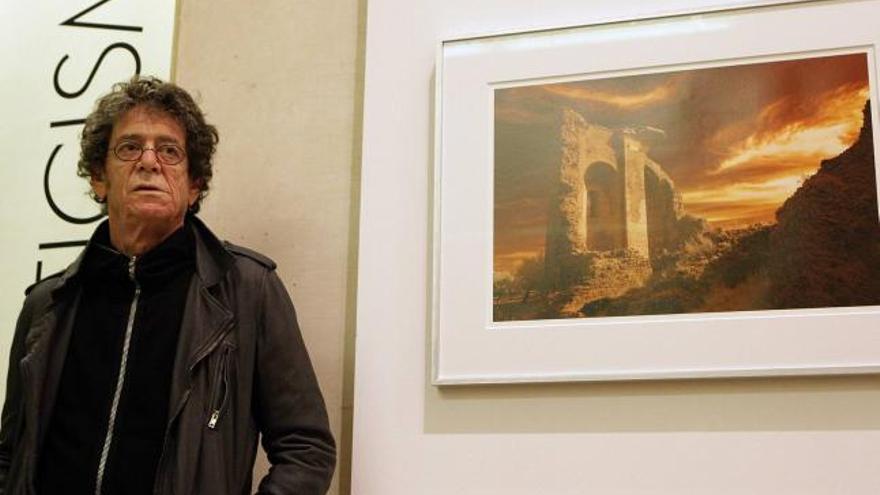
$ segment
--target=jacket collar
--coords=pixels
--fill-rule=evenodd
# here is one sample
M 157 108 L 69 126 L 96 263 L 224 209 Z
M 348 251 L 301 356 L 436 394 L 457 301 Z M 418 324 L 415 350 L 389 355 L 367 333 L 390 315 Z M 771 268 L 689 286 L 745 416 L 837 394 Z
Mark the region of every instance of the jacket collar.
M 196 271 L 199 278 L 206 287 L 214 286 L 220 282 L 235 262 L 234 256 L 203 222 L 196 215 L 189 214 L 187 218 L 193 228 L 196 241 Z
M 191 227 L 195 236 L 196 254 L 196 272 L 203 285 L 207 287 L 214 286 L 222 280 L 226 273 L 234 265 L 234 257 L 208 227 L 199 218 L 192 214 L 187 214 L 186 221 Z M 81 271 L 83 262 L 88 251 L 95 248 L 95 239 L 92 235 L 85 248 L 60 276 L 51 290 L 52 295 L 54 299 L 67 290 L 78 277 Z

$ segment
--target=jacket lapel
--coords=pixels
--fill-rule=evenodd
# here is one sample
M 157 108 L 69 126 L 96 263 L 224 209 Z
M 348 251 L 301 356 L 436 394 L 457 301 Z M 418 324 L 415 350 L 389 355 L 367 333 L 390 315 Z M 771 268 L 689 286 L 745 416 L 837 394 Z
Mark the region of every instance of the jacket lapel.
M 54 409 L 55 400 L 63 369 L 75 320 L 75 312 L 70 308 L 77 308 L 81 294 L 81 290 L 72 295 L 72 300 L 57 305 L 55 310 L 47 320 L 53 320 L 44 332 L 43 343 L 36 344 L 44 351 L 37 351 L 35 359 L 48 359 L 47 363 L 39 363 L 35 368 L 39 370 L 45 370 L 44 382 L 41 387 L 32 390 L 42 391 L 42 397 L 38 410 L 43 412 L 43 417 L 40 417 L 37 446 L 41 449 L 50 418 L 50 414 Z M 55 331 L 47 331 L 53 327 Z
M 234 262 L 232 257 L 201 221 L 193 216 L 187 219 L 192 223 L 195 236 L 196 252 L 196 272 L 188 290 L 187 299 L 180 331 L 172 379 L 169 415 L 169 426 L 184 407 L 191 385 L 192 374 L 200 362 L 218 346 L 224 335 L 233 327 L 233 315 L 228 303 L 219 296 L 215 296 L 211 289 L 221 281 Z
M 71 308 L 76 308 L 82 292 L 70 281 L 78 272 L 84 256 L 85 249 L 60 277 L 50 291 L 50 300 L 43 311 L 36 315 L 28 332 L 25 345 L 26 351 L 19 364 L 24 383 L 26 422 L 35 426 L 32 439 L 35 443 L 37 449 L 41 448 L 43 439 L 50 420 L 74 322 L 75 315 Z
M 184 406 L 191 384 L 191 376 L 197 365 L 217 347 L 225 334 L 232 328 L 233 314 L 227 307 L 212 296 L 207 288 L 201 285 L 197 276 L 191 284 L 187 296 L 186 308 L 181 326 L 172 378 L 169 414 L 169 424 L 173 422 Z

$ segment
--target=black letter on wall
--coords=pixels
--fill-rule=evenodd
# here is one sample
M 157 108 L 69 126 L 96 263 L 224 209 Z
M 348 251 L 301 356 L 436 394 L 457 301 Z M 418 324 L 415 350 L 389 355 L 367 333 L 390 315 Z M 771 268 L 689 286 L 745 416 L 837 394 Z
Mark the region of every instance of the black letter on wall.
M 86 224 L 94 222 L 102 217 L 103 213 L 98 214 L 93 216 L 84 218 L 71 216 L 64 212 L 60 208 L 55 202 L 52 196 L 49 185 L 49 177 L 51 168 L 54 160 L 57 154 L 64 145 L 58 144 L 51 154 L 45 168 L 43 183 L 45 196 L 52 211 L 60 218 L 70 223 L 77 224 Z
M 143 28 L 136 26 L 117 25 L 96 23 L 82 22 L 78 22 L 79 18 L 111 0 L 101 0 L 90 7 L 78 13 L 60 24 L 62 26 L 82 27 L 91 28 L 111 29 L 116 30 L 142 32 Z
M 118 42 L 107 47 L 101 54 L 98 60 L 92 70 L 85 84 L 80 90 L 73 92 L 64 91 L 60 86 L 59 81 L 59 76 L 61 68 L 64 63 L 70 56 L 66 55 L 61 59 L 56 67 L 53 78 L 54 88 L 59 95 L 65 98 L 75 98 L 83 94 L 87 89 L 100 65 L 107 54 L 111 51 L 118 48 L 125 49 L 131 53 L 135 61 L 135 75 L 139 75 L 141 70 L 141 63 L 139 55 L 134 47 L 128 43 Z

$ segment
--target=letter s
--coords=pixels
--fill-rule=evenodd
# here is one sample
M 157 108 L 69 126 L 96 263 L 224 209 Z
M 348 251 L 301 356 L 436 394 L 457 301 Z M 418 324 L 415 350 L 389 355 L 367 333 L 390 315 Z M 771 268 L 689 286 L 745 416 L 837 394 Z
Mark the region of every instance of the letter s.
M 117 42 L 104 49 L 94 66 L 86 82 L 80 90 L 72 92 L 67 92 L 60 87 L 59 78 L 60 71 L 62 66 L 69 57 L 69 55 L 65 55 L 59 62 L 56 67 L 53 78 L 54 86 L 57 93 L 64 98 L 75 98 L 83 94 L 91 83 L 100 65 L 108 53 L 117 48 L 126 50 L 133 56 L 135 63 L 135 75 L 139 75 L 141 70 L 141 61 L 138 52 L 132 45 L 122 42 Z

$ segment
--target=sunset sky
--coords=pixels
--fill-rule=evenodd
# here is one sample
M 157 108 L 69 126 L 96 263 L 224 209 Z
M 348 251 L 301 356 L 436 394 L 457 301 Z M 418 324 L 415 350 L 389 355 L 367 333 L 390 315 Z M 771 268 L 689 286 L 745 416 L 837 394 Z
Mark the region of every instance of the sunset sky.
M 818 168 L 822 159 L 836 156 L 854 142 L 862 125 L 862 111 L 869 94 L 866 54 L 862 53 L 792 60 L 503 89 L 495 90 L 495 274 L 512 273 L 521 261 L 543 251 L 550 190 L 559 165 L 559 118 L 564 107 L 574 109 L 589 122 L 612 128 L 648 126 L 662 130 L 647 142 L 648 154 L 666 170 L 680 193 L 686 213 L 705 219 L 714 227 L 731 228 L 775 221 L 775 210 Z

